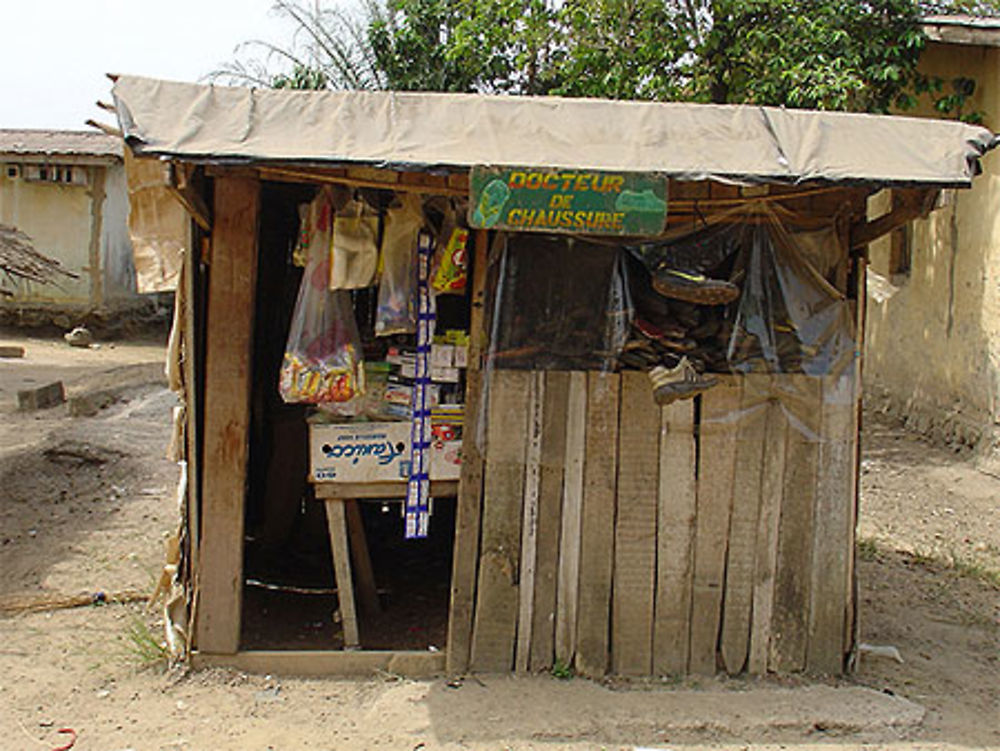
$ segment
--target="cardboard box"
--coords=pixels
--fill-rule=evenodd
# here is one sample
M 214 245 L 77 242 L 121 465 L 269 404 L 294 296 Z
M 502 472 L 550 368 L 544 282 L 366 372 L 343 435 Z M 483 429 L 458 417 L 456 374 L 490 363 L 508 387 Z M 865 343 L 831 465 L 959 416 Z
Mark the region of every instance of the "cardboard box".
M 350 483 L 407 481 L 410 470 L 410 438 L 411 424 L 406 422 L 310 424 L 310 481 L 315 482 L 341 482 Z M 447 442 L 435 441 L 431 443 L 430 458 L 431 479 L 459 479 L 461 440 Z
M 406 480 L 409 473 L 410 447 L 410 422 L 379 422 L 372 423 L 314 424 L 310 426 L 310 480 L 314 482 L 332 481 L 341 482 L 378 482 Z
M 430 365 L 432 369 L 437 368 L 451 368 L 454 364 L 454 346 L 447 344 L 432 344 L 430 354 Z
M 459 480 L 461 471 L 461 440 L 444 442 L 434 441 L 431 445 L 431 478 L 435 480 Z

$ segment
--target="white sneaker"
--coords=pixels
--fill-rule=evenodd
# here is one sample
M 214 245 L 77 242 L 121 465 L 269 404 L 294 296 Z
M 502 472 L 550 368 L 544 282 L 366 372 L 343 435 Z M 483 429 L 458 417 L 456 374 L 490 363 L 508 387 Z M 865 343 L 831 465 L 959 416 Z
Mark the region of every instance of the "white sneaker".
M 667 368 L 661 365 L 651 369 L 648 374 L 652 383 L 655 401 L 660 405 L 666 405 L 678 400 L 691 398 L 698 394 L 703 392 L 716 385 L 718 381 L 714 376 L 700 374 L 686 357 L 682 357 L 678 364 L 672 368 Z

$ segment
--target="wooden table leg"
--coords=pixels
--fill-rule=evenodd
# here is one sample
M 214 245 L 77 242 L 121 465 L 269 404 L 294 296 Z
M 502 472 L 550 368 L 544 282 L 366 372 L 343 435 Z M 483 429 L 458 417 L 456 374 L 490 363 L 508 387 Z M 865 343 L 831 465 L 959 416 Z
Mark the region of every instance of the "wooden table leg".
M 356 499 L 349 499 L 344 501 L 346 508 L 347 523 L 353 569 L 357 578 L 358 595 L 362 611 L 368 614 L 376 614 L 382 611 L 377 591 L 374 574 L 359 504 Z
M 327 518 L 342 625 L 345 649 L 360 649 L 360 644 L 350 557 L 348 543 L 344 503 L 343 499 L 325 499 Z

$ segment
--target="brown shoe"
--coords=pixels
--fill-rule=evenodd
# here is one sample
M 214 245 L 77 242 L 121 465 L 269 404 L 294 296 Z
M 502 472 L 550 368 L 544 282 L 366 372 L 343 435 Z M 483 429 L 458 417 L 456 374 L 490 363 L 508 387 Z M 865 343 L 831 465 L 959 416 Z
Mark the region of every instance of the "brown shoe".
M 652 275 L 652 285 L 657 292 L 664 296 L 703 305 L 715 305 L 728 304 L 737 298 L 740 292 L 739 287 L 727 281 L 710 278 L 697 273 L 679 270 L 662 264 Z

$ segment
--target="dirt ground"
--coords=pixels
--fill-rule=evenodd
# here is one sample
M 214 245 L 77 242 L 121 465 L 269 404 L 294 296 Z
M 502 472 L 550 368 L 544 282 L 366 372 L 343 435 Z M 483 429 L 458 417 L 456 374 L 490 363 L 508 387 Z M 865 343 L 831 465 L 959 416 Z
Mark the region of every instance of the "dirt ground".
M 470 679 L 459 685 L 402 680 L 388 675 L 361 681 L 282 679 L 215 670 L 192 673 L 158 670 L 155 642 L 163 625 L 139 603 L 89 606 L 0 616 L 0 750 L 55 749 L 71 741 L 65 727 L 77 732 L 75 750 L 154 751 L 344 749 L 620 749 L 647 748 L 1000 749 L 1000 478 L 978 470 L 974 458 L 939 449 L 887 422 L 867 419 L 862 480 L 859 562 L 862 642 L 896 648 L 903 661 L 864 654 L 855 677 L 844 681 L 772 680 L 692 680 L 681 683 L 596 683 L 543 676 Z M 174 397 L 163 386 L 161 342 L 102 343 L 98 349 L 71 349 L 59 340 L 25 338 L 16 332 L 0 331 L 0 344 L 21 344 L 28 350 L 25 359 L 0 361 L 0 604 L 20 598 L 151 590 L 162 563 L 162 537 L 176 526 L 176 467 L 164 458 Z M 106 406 L 93 416 L 72 417 L 66 405 L 37 412 L 16 412 L 15 391 L 62 379 L 70 397 L 101 393 Z

